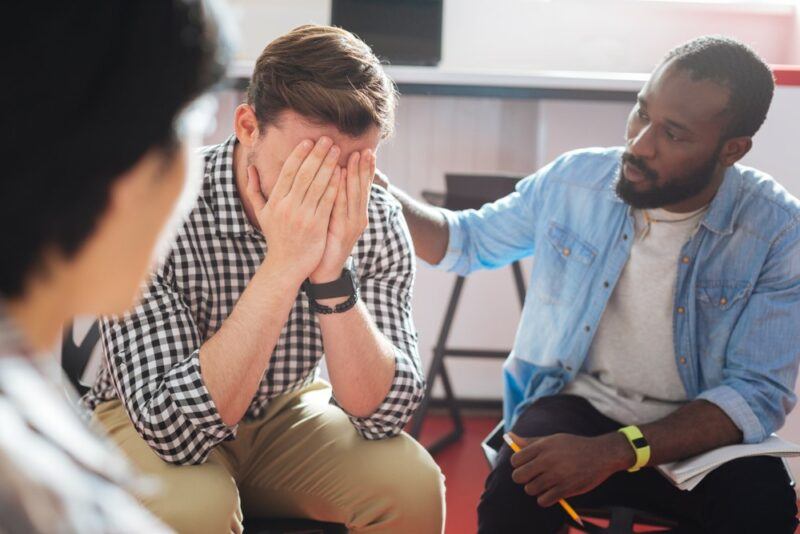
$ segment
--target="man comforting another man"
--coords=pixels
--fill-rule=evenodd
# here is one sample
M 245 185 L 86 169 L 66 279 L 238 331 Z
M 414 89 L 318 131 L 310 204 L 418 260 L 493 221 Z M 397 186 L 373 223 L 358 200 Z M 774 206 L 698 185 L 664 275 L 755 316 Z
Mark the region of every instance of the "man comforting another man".
M 578 507 L 629 506 L 676 519 L 687 532 L 793 532 L 797 524 L 795 494 L 780 458 L 754 457 L 734 460 L 713 471 L 692 491 L 680 491 L 650 466 L 682 459 L 726 445 L 759 442 L 780 428 L 796 400 L 794 389 L 800 353 L 800 202 L 768 175 L 737 164 L 748 152 L 769 108 L 775 86 L 770 68 L 750 48 L 728 38 L 704 37 L 672 49 L 642 89 L 628 119 L 625 147 L 581 150 L 565 154 L 519 184 L 515 193 L 475 211 L 452 212 L 421 205 L 393 186 L 389 190 L 401 200 L 419 257 L 464 276 L 478 268 L 495 268 L 533 254 L 531 282 L 513 350 L 504 367 L 506 426 L 524 448 L 514 455 L 504 445 L 479 505 L 479 532 L 558 532 L 568 517 L 556 502 L 565 497 Z

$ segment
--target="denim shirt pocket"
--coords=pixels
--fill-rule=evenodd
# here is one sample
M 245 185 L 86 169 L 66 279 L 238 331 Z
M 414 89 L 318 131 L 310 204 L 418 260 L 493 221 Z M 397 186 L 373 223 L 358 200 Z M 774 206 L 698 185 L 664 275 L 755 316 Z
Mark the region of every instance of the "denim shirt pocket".
M 697 317 L 698 347 L 701 358 L 700 364 L 706 379 L 714 383 L 721 379 L 722 370 L 725 364 L 725 357 L 731 334 L 746 303 L 752 287 L 748 281 L 726 280 L 698 280 L 696 287 Z
M 696 288 L 697 294 L 697 299 L 703 309 L 715 309 L 722 313 L 736 308 L 739 303 L 749 294 L 751 287 L 747 281 L 741 281 L 721 280 L 711 281 L 708 280 L 704 281 L 698 281 Z
M 596 249 L 582 239 L 576 234 L 567 228 L 555 222 L 551 222 L 548 228 L 544 245 L 537 250 L 534 259 L 534 291 L 543 302 L 551 304 L 566 304 L 571 302 L 577 294 L 581 284 L 597 255 Z

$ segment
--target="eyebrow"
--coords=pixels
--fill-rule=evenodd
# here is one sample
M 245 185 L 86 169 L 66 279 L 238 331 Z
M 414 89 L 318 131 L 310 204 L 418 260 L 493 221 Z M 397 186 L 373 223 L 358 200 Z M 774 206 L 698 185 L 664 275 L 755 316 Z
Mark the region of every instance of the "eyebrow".
M 671 119 L 665 117 L 664 121 L 670 126 L 676 129 L 689 133 L 693 133 L 691 129 L 687 126 L 681 123 Z M 645 99 L 640 94 L 637 98 L 638 104 L 641 108 L 646 109 L 647 107 L 647 103 Z

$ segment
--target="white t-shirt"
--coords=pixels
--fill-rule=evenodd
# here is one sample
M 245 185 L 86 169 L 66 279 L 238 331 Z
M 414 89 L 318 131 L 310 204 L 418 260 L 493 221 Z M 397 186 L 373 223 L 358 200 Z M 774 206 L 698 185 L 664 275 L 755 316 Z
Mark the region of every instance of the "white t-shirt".
M 625 425 L 648 423 L 664 417 L 688 401 L 686 392 L 679 375 L 673 340 L 674 293 L 681 250 L 696 230 L 705 212 L 704 208 L 692 213 L 673 213 L 662 209 L 646 210 L 651 222 L 648 226 L 644 212 L 634 210 L 636 238 L 632 246 L 629 259 L 608 302 L 584 365 L 574 380 L 562 392 L 584 397 L 601 413 Z

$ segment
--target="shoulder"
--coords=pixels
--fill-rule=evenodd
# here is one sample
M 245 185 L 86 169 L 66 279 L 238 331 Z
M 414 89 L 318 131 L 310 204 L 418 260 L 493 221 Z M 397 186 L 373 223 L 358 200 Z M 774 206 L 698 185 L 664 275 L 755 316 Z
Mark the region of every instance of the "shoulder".
M 402 212 L 402 208 L 398 200 L 385 189 L 379 185 L 373 184 L 371 188 L 368 206 L 368 212 L 371 223 L 373 219 L 377 222 L 382 221 L 386 224 L 390 224 L 392 220 L 397 219 Z
M 574 187 L 599 190 L 608 188 L 617 178 L 619 172 L 621 156 L 624 150 L 620 147 L 612 147 L 610 148 L 585 148 L 564 153 L 536 173 L 525 179 L 531 182 L 541 181 L 541 187 L 560 189 Z
M 741 187 L 738 200 L 737 213 L 737 226 L 749 229 L 752 233 L 760 235 L 765 239 L 774 241 L 788 234 L 795 234 L 800 236 L 800 201 L 770 175 L 756 169 L 740 165 L 736 165 L 734 169 L 741 182 Z
M 358 261 L 361 271 L 369 277 L 377 270 L 386 269 L 400 265 L 410 265 L 413 269 L 414 259 L 413 243 L 399 202 L 387 191 L 381 186 L 373 185 L 370 194 L 370 198 L 368 206 L 368 225 L 358 242 L 354 251 L 354 255 Z

